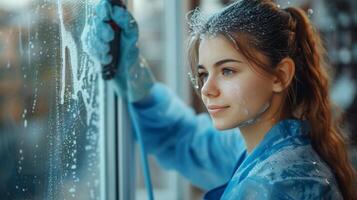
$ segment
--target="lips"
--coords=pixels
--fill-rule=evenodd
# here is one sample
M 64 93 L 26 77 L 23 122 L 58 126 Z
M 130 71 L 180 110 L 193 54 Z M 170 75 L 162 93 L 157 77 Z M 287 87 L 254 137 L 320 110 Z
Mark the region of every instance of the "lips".
M 206 107 L 210 110 L 219 109 L 230 107 L 228 106 L 224 106 L 214 105 L 210 105 Z
M 229 106 L 212 105 L 208 105 L 210 106 L 207 106 L 208 111 L 212 114 L 214 114 L 222 111 L 229 107 Z

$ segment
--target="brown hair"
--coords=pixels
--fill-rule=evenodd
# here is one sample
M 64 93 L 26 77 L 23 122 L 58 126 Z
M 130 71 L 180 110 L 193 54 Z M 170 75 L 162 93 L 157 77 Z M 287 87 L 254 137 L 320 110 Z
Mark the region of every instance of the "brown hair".
M 294 78 L 287 90 L 287 98 L 282 109 L 297 118 L 308 121 L 310 126 L 310 137 L 313 148 L 329 166 L 336 177 L 341 193 L 345 199 L 356 199 L 356 174 L 348 158 L 345 141 L 337 120 L 332 113 L 333 106 L 329 96 L 329 87 L 330 81 L 325 60 L 326 54 L 319 35 L 314 28 L 305 12 L 299 8 L 291 7 L 283 9 L 278 8 L 276 4 L 270 0 L 243 0 L 229 6 L 206 21 L 198 30 L 194 30 L 189 44 L 188 55 L 190 65 L 194 74 L 198 59 L 198 49 L 202 35 L 220 34 L 233 41 L 237 48 L 248 60 L 269 73 L 274 73 L 274 68 L 284 57 L 290 57 L 295 63 L 296 69 Z M 270 60 L 268 64 L 261 61 L 255 55 L 252 49 L 266 56 Z M 226 19 L 231 20 L 234 24 L 223 23 Z

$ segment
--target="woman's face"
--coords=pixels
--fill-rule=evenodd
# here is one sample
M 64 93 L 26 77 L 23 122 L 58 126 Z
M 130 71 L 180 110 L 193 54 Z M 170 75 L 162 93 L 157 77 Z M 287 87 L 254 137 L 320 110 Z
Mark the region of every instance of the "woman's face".
M 250 119 L 256 115 L 270 100 L 273 94 L 272 85 L 273 87 L 273 77 L 252 64 L 249 64 L 245 57 L 240 53 L 236 49 L 231 42 L 221 35 L 213 38 L 205 37 L 201 42 L 199 48 L 199 60 L 197 68 L 200 79 L 204 81 L 201 91 L 202 99 L 213 120 L 213 122 L 216 128 L 222 130 L 236 127 L 240 123 Z

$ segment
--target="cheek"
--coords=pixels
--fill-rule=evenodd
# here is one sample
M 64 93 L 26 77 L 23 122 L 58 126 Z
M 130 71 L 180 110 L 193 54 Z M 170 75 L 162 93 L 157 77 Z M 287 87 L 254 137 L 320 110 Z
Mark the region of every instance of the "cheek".
M 249 87 L 245 82 L 237 80 L 233 81 L 231 81 L 224 84 L 223 87 L 224 93 L 226 94 L 225 96 L 230 99 L 237 102 L 240 102 L 244 100 L 247 94 L 247 91 L 249 91 Z
M 269 84 L 268 82 L 258 78 L 252 78 L 248 79 L 244 79 L 236 80 L 227 83 L 223 86 L 225 91 L 226 97 L 227 97 L 233 102 L 240 105 L 244 112 L 248 112 L 249 106 L 249 105 L 254 106 L 258 106 L 254 104 L 259 104 L 260 101 L 264 101 L 265 97 L 265 96 L 269 96 Z

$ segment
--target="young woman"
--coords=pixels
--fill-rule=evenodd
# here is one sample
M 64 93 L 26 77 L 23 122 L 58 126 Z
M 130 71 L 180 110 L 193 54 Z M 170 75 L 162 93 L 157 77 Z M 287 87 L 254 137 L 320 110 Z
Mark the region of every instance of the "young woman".
M 118 74 L 113 83 L 119 87 L 120 94 L 126 97 L 134 104 L 137 118 L 143 132 L 144 141 L 148 150 L 155 155 L 164 167 L 177 170 L 199 187 L 211 190 L 205 194 L 205 199 L 356 199 L 355 173 L 348 159 L 343 137 L 332 115 L 332 106 L 328 94 L 329 80 L 323 58 L 324 54 L 320 39 L 303 11 L 293 7 L 281 9 L 271 0 L 242 0 L 234 3 L 206 19 L 196 9 L 191 16 L 191 39 L 189 47 L 189 55 L 192 72 L 191 78 L 212 119 L 203 114 L 197 116 L 162 84 L 155 83 L 147 67 L 139 62 L 136 44 L 138 35 L 136 23 L 129 13 L 123 9 L 104 3 L 98 6 L 93 28 L 82 37 L 88 52 L 104 64 L 111 62 L 111 57 L 108 53 L 108 42 L 112 40 L 113 30 L 103 22 L 111 17 L 122 28 L 121 45 L 120 61 Z

